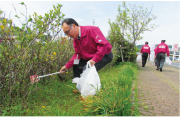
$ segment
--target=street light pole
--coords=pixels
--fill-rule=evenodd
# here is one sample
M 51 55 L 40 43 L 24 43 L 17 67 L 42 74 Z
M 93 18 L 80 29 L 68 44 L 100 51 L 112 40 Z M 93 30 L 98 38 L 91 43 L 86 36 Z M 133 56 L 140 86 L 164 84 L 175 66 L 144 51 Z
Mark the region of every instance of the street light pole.
M 92 25 L 95 25 L 95 21 L 94 18 L 92 23 L 94 24 Z

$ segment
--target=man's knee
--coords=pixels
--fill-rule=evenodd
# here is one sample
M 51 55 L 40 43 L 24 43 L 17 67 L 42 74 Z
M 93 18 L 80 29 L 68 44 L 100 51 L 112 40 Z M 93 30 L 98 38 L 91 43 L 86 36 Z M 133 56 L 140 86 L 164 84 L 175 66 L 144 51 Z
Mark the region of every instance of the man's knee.
M 101 61 L 97 62 L 95 65 L 97 71 L 98 71 L 109 63 L 113 60 L 113 56 L 112 52 L 108 54 L 107 54 L 103 57 Z

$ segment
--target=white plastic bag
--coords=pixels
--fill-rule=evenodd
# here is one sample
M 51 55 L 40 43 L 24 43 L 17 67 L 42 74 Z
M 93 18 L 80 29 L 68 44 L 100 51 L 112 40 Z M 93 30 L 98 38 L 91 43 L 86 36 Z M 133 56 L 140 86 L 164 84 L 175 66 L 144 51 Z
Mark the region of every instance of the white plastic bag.
M 165 62 L 170 65 L 171 65 L 171 61 L 168 56 L 167 58 L 166 56 L 166 58 Z
M 78 77 L 77 77 L 73 79 L 72 82 L 73 83 L 77 83 L 76 86 L 76 87 L 80 92 L 81 90 L 79 83 L 78 83 L 80 78 Z
M 139 54 L 136 59 L 136 61 L 141 61 L 142 57 L 141 54 Z
M 100 78 L 96 70 L 95 66 L 91 66 L 90 62 L 88 60 L 86 67 L 86 68 L 80 76 L 80 78 L 74 78 L 72 81 L 72 83 L 77 83 L 76 88 L 77 86 L 77 88 L 81 93 L 82 97 L 85 97 L 91 95 L 95 95 L 98 90 L 100 90 L 101 85 L 100 80 Z

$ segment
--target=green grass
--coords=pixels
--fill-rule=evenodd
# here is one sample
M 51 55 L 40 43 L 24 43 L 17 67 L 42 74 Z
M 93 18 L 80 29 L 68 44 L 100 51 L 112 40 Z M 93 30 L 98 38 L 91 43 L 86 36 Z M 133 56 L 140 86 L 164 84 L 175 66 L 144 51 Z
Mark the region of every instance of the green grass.
M 136 82 L 136 77 L 137 69 L 134 64 L 130 63 L 125 63 L 124 65 L 120 65 L 113 67 L 107 67 L 98 72 L 101 80 L 101 89 L 95 96 L 89 97 L 83 101 L 80 100 L 81 96 L 80 94 L 76 94 L 71 91 L 75 89 L 75 84 L 71 84 L 72 80 L 68 80 L 67 82 L 60 82 L 56 75 L 50 78 L 50 83 L 46 85 L 42 85 L 41 83 L 37 83 L 39 90 L 31 94 L 28 98 L 23 100 L 21 99 L 14 99 L 12 105 L 3 106 L 2 111 L 5 112 L 1 115 L 12 116 L 87 116 L 85 115 L 92 116 L 98 115 L 105 116 L 129 116 L 133 115 L 134 116 L 138 116 L 139 114 L 137 107 L 137 97 L 136 92 L 135 95 L 135 100 L 132 100 L 132 84 L 134 79 Z M 137 85 L 135 85 L 135 92 L 137 91 Z M 135 101 L 135 104 L 132 104 L 132 101 Z

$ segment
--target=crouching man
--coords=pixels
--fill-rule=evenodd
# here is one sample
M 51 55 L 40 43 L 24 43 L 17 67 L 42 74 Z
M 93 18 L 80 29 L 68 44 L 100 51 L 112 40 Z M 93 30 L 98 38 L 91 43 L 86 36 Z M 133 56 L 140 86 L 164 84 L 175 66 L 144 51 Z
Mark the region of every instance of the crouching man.
M 73 74 L 75 78 L 79 78 L 81 73 L 82 73 L 85 66 L 88 61 L 90 62 L 91 66 L 95 65 L 97 71 L 98 71 L 112 61 L 113 57 L 113 55 L 111 51 L 112 46 L 104 36 L 100 29 L 98 27 L 94 26 L 79 26 L 77 22 L 74 19 L 70 18 L 66 18 L 62 23 L 62 28 L 65 34 L 70 37 L 73 38 L 73 44 L 75 52 L 71 59 L 60 69 L 60 73 L 64 73 L 63 71 L 70 69 L 72 66 L 73 68 Z

